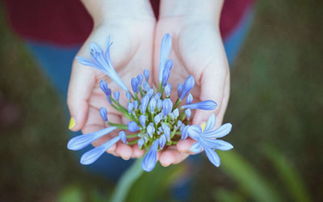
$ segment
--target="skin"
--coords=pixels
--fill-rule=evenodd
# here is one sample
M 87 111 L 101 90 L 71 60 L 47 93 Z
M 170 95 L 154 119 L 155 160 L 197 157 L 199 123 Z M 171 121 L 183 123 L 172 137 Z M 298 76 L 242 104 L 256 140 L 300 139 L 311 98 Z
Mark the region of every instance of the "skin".
M 188 0 L 165 0 L 161 2 L 160 18 L 157 23 L 148 1 L 142 0 L 135 1 L 125 0 L 121 2 L 117 0 L 84 0 L 84 4 L 94 21 L 94 28 L 91 34 L 77 55 L 88 58 L 89 42 L 97 42 L 101 47 L 106 48 L 107 37 L 110 36 L 113 42 L 111 49 L 111 62 L 123 81 L 129 81 L 133 77 L 147 69 L 154 73 L 151 82 L 157 84 L 158 80 L 159 49 L 162 36 L 166 33 L 171 33 L 173 41 L 173 49 L 170 58 L 175 62 L 169 82 L 174 88 L 179 82 L 183 82 L 188 75 L 193 75 L 197 84 L 192 91 L 195 101 L 210 99 L 216 101 L 219 107 L 214 111 L 197 111 L 193 118 L 193 124 L 200 124 L 208 119 L 211 113 L 216 113 L 218 127 L 222 122 L 229 96 L 229 74 L 228 65 L 218 27 L 219 17 L 223 1 L 205 0 L 200 1 Z M 69 86 L 67 103 L 71 114 L 77 124 L 70 130 L 75 131 L 81 130 L 85 133 L 90 133 L 106 127 L 99 114 L 99 108 L 105 106 L 108 110 L 109 121 L 116 123 L 128 123 L 125 119 L 106 102 L 105 96 L 99 87 L 98 82 L 102 79 L 106 79 L 112 91 L 120 90 L 117 86 L 101 73 L 91 67 L 87 67 L 74 61 L 72 69 L 72 73 Z M 181 162 L 190 154 L 189 150 L 194 140 L 188 139 L 175 146 L 171 147 L 164 151 L 158 153 L 158 157 L 161 164 L 167 166 Z M 107 152 L 124 159 L 137 158 L 143 155 L 145 151 L 139 150 L 137 146 L 129 146 L 122 143 L 118 143 L 107 151 Z M 113 135 L 107 135 L 95 142 L 94 146 L 100 145 Z M 122 92 L 120 102 L 125 103 L 125 97 Z M 130 89 L 130 82 L 125 82 Z
M 217 119 L 216 127 L 220 126 L 222 122 L 229 98 L 230 84 L 230 77 L 228 64 L 219 30 L 219 21 L 222 5 L 222 1 L 206 0 L 199 1 L 189 0 L 179 0 L 175 1 L 169 0 L 163 0 L 161 6 L 161 12 L 156 28 L 154 67 L 155 82 L 158 83 L 159 46 L 162 36 L 166 33 L 170 33 L 172 37 L 172 52 L 170 57 L 174 62 L 174 67 L 169 82 L 174 88 L 179 83 L 183 83 L 189 74 L 194 76 L 196 83 L 195 87 L 191 92 L 194 98 L 194 102 L 198 102 L 204 100 L 214 100 L 218 105 L 215 111 L 197 111 L 193 117 L 193 124 L 200 124 L 206 121 L 211 114 L 215 112 Z M 194 142 L 191 138 L 178 143 L 176 147 L 167 150 L 160 153 L 159 160 L 163 166 L 167 166 L 181 162 L 191 154 L 190 150 L 191 146 Z

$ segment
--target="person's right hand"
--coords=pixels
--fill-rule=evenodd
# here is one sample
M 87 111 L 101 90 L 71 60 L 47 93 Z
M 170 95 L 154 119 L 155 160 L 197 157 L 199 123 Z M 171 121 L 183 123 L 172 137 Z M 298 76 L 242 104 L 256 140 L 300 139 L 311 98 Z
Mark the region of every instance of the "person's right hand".
M 129 0 L 128 3 L 112 0 L 94 0 L 83 2 L 92 16 L 94 21 L 94 29 L 80 50 L 77 55 L 86 58 L 90 58 L 89 49 L 89 43 L 94 42 L 98 44 L 105 51 L 109 36 L 113 44 L 110 52 L 112 64 L 125 84 L 130 88 L 130 79 L 143 72 L 144 68 L 150 70 L 152 65 L 152 51 L 154 35 L 155 19 L 148 1 L 140 1 L 133 2 Z M 119 87 L 101 72 L 91 67 L 86 66 L 79 64 L 75 59 L 73 66 L 68 92 L 68 97 L 67 101 L 71 116 L 75 120 L 75 124 L 70 130 L 75 131 L 82 130 L 83 133 L 90 133 L 107 127 L 100 116 L 99 107 L 107 107 L 109 121 L 115 123 L 126 123 L 120 113 L 113 109 L 106 100 L 106 97 L 99 87 L 99 81 L 103 79 L 107 80 L 112 91 L 121 91 L 120 102 L 124 104 L 126 98 L 123 90 Z M 124 159 L 128 159 L 132 157 L 139 157 L 143 155 L 143 151 L 139 150 L 137 146 L 129 146 L 120 142 L 108 150 L 108 152 Z M 94 146 L 100 145 L 108 139 L 109 139 L 115 134 L 109 134 L 94 142 Z

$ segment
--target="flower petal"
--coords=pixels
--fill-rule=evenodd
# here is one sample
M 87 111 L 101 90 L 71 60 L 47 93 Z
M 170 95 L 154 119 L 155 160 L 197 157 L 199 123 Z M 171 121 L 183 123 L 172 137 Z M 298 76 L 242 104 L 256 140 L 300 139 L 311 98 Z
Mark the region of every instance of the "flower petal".
M 200 139 L 199 142 L 206 147 L 219 150 L 223 150 L 224 151 L 232 149 L 234 147 L 231 144 L 227 142 L 222 140 L 214 139 L 204 138 L 204 137 Z
M 190 91 L 194 86 L 195 85 L 195 81 L 193 76 L 191 75 L 189 75 L 186 79 L 183 85 L 180 96 L 178 97 L 182 100 Z
M 100 115 L 103 121 L 107 122 L 108 121 L 107 110 L 105 107 L 102 107 L 99 109 Z
M 206 100 L 204 101 L 203 101 L 196 103 L 185 105 L 182 106 L 183 109 L 192 109 L 209 110 L 213 110 L 215 109 L 217 105 L 214 101 L 210 100 Z
M 83 154 L 80 161 L 81 164 L 86 165 L 92 164 L 94 162 L 107 150 L 117 142 L 120 140 L 120 136 L 116 136 L 100 146 L 93 149 Z
M 142 163 L 142 168 L 147 172 L 148 172 L 152 171 L 155 166 L 157 162 L 157 153 L 158 145 L 158 141 L 155 141 L 148 152 L 145 156 Z
M 149 80 L 150 72 L 149 70 L 145 69 L 143 73 L 146 81 L 148 81 Z
M 98 68 L 96 64 L 92 61 L 82 57 L 78 56 L 77 55 L 76 59 L 79 63 L 86 66 L 90 66 L 93 67 Z
M 216 119 L 215 114 L 212 114 L 209 118 L 206 124 L 206 126 L 204 130 L 206 132 L 213 129 L 215 125 Z
M 187 130 L 188 135 L 193 139 L 197 141 L 199 140 L 202 133 L 201 127 L 197 125 L 194 125 L 190 126 Z
M 233 147 L 233 145 L 228 142 L 227 142 L 223 140 L 215 140 L 214 143 L 214 147 L 211 148 L 224 151 L 231 150 Z
M 159 69 L 160 67 L 158 78 L 159 78 L 159 82 L 161 83 L 163 78 L 163 74 L 165 66 L 165 64 L 169 56 L 171 50 L 172 42 L 171 35 L 167 33 L 167 34 L 164 35 L 161 42 L 160 55 L 160 60 Z
M 194 143 L 190 149 L 191 152 L 195 153 L 199 153 L 203 151 L 203 148 L 199 142 L 195 142 L 197 143 Z
M 227 123 L 221 126 L 221 127 L 217 129 L 212 131 L 208 131 L 203 134 L 204 137 L 211 138 L 221 138 L 225 136 L 230 133 L 232 128 L 232 124 L 231 123 Z
M 128 123 L 127 127 L 128 125 L 128 130 L 131 132 L 135 132 L 139 130 L 140 130 L 140 129 L 136 122 L 132 121 L 128 122 Z
M 213 150 L 209 148 L 205 148 L 205 151 L 208 158 L 210 162 L 216 166 L 217 167 L 221 166 L 220 165 L 220 158 L 217 153 Z
M 70 150 L 80 150 L 84 148 L 90 144 L 95 140 L 103 136 L 104 135 L 111 133 L 112 131 L 116 129 L 116 127 L 109 127 L 92 133 L 80 135 L 73 138 L 68 142 L 67 147 Z
M 188 131 L 187 133 L 189 127 L 191 126 L 183 126 L 181 129 L 181 138 L 182 140 L 187 139 L 188 135 Z

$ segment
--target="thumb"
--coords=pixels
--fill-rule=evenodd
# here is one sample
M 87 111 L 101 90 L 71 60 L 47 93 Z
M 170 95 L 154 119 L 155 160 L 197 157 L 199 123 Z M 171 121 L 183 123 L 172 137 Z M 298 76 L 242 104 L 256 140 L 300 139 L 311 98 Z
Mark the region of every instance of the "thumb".
M 82 129 L 85 124 L 87 120 L 89 104 L 88 103 L 89 98 L 92 92 L 92 90 L 95 84 L 95 72 L 91 69 L 89 67 L 85 67 L 75 61 L 74 62 L 72 72 L 69 84 L 68 91 L 67 102 L 71 117 L 69 127 L 70 130 L 75 131 Z
M 194 116 L 193 123 L 194 124 L 200 124 L 207 121 L 210 115 L 214 113 L 217 115 L 219 113 L 223 99 L 224 95 L 225 81 L 226 76 L 228 72 L 225 68 L 221 69 L 207 68 L 203 73 L 201 79 L 201 92 L 199 98 L 202 101 L 207 100 L 211 100 L 216 102 L 217 104 L 216 109 L 207 111 L 203 110 L 197 110 Z

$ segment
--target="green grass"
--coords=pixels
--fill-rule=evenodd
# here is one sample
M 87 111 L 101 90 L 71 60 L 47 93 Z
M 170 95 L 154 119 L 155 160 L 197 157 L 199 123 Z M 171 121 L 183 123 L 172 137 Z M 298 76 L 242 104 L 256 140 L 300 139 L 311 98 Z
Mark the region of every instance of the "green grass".
M 254 25 L 242 51 L 232 69 L 232 93 L 226 119 L 234 124 L 233 132 L 227 139 L 235 145 L 235 150 L 255 168 L 265 174 L 265 178 L 270 179 L 278 191 L 282 182 L 275 178 L 277 172 L 261 153 L 263 146 L 269 143 L 278 148 L 295 167 L 310 193 L 313 200 L 318 201 L 323 199 L 322 151 L 323 139 L 322 133 L 323 113 L 323 68 L 323 45 L 322 2 L 316 1 L 288 0 L 284 1 L 275 0 L 271 1 L 258 1 Z M 82 171 L 65 146 L 68 136 L 62 104 L 20 39 L 9 30 L 2 13 L 0 20 L 0 98 L 16 106 L 19 112 L 19 119 L 9 125 L 0 124 L 1 133 L 0 150 L 1 165 L 0 170 L 0 201 L 53 201 L 62 189 L 79 183 L 84 189 L 92 186 L 106 189 L 111 185 L 87 174 Z M 237 201 L 246 193 L 239 191 L 239 185 L 227 174 L 207 164 L 202 164 L 196 180 L 193 198 L 202 201 L 211 201 L 214 197 L 212 193 L 206 194 L 214 189 L 220 190 L 223 198 L 231 199 L 229 193 L 234 192 L 232 196 Z M 281 193 L 286 201 L 291 199 L 287 192 Z M 286 181 L 291 182 L 287 175 Z

